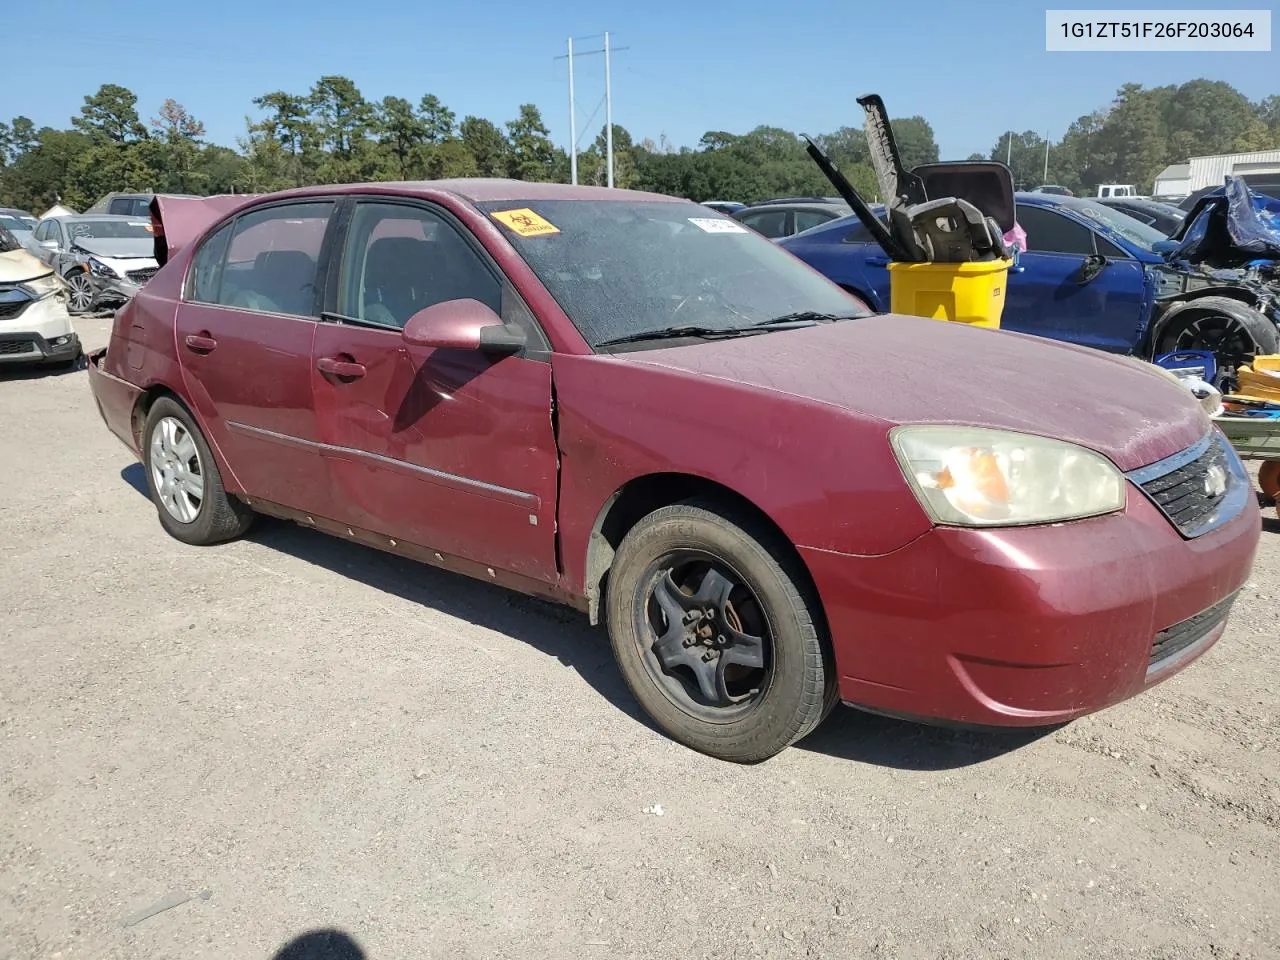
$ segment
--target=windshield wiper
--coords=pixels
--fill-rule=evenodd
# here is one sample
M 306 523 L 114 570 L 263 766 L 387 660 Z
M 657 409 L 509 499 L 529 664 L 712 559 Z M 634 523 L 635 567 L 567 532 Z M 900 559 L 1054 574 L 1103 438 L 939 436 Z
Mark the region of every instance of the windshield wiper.
M 858 314 L 851 313 L 837 314 L 814 311 L 798 311 L 755 323 L 755 327 L 772 327 L 781 325 L 794 324 L 799 325 L 842 320 L 856 318 Z
M 613 338 L 598 342 L 595 346 L 600 347 L 655 340 L 680 338 L 685 337 L 714 339 L 749 335 L 764 332 L 753 327 L 726 328 L 686 325 L 639 332 Z

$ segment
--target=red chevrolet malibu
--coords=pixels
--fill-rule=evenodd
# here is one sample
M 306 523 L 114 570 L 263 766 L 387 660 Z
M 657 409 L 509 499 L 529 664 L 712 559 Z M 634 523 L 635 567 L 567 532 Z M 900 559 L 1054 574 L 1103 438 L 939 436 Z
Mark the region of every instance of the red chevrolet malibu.
M 785 251 L 721 214 L 690 202 L 634 192 L 493 180 L 318 187 L 252 198 L 156 199 L 152 212 L 162 270 L 116 317 L 108 348 L 91 355 L 90 383 L 105 424 L 142 460 L 161 525 L 184 543 L 213 544 L 243 534 L 260 512 L 573 606 L 606 623 L 616 659 L 635 697 L 669 736 L 714 756 L 745 763 L 768 758 L 810 732 L 837 702 L 920 720 L 1008 726 L 1057 724 L 1125 699 L 1174 674 L 1220 638 L 1235 594 L 1250 574 L 1261 515 L 1241 463 L 1189 392 L 1145 364 L 1028 337 L 903 316 L 878 316 Z

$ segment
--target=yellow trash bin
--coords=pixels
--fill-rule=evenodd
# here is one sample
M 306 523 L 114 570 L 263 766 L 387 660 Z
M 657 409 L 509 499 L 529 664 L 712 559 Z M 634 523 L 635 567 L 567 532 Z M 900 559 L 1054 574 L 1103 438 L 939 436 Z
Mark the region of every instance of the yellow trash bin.
M 953 263 L 921 262 L 893 262 L 887 265 L 890 275 L 890 312 L 995 328 L 999 328 L 1005 297 L 1008 271 L 1013 263 L 1011 259 L 993 261 Z

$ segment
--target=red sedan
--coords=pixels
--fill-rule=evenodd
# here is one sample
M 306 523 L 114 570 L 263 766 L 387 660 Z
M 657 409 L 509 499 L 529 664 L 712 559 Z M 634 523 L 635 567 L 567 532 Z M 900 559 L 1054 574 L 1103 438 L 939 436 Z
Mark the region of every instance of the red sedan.
M 116 318 L 108 348 L 91 356 L 90 383 L 105 423 L 143 462 L 161 525 L 183 542 L 207 545 L 242 535 L 260 512 L 573 606 L 604 622 L 631 691 L 664 732 L 694 748 L 731 761 L 761 761 L 808 734 L 838 701 L 899 716 L 982 725 L 1048 725 L 1127 699 L 1183 667 L 1219 639 L 1235 594 L 1248 577 L 1260 532 L 1260 513 L 1240 461 L 1188 391 L 1147 365 L 1034 338 L 903 316 L 879 316 L 772 243 L 705 206 L 655 195 L 504 180 L 319 187 L 245 199 L 157 200 L 152 209 L 161 271 Z

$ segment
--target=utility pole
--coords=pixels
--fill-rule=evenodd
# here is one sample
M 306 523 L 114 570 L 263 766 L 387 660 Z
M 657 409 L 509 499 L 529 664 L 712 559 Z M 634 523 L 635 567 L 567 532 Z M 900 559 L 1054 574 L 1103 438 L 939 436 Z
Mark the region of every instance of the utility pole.
M 1043 182 L 1048 182 L 1048 171 L 1049 149 L 1050 145 L 1049 136 L 1049 131 L 1046 131 L 1045 142 L 1045 152 L 1044 165 Z
M 570 137 L 571 184 L 577 185 L 577 137 L 574 94 L 573 54 L 573 40 L 571 36 L 568 40 L 568 69 L 569 91 Z
M 629 49 L 629 47 L 614 47 L 610 45 L 609 35 L 606 31 L 603 35 L 604 44 L 602 49 L 574 52 L 573 38 L 569 38 L 567 54 L 552 58 L 556 60 L 568 59 L 570 126 L 571 125 L 569 150 L 571 170 L 571 182 L 577 185 L 577 152 L 578 132 L 576 126 L 576 112 L 573 62 L 575 57 L 603 54 L 605 69 L 605 87 L 607 174 L 608 185 L 612 188 L 614 180 L 613 146 L 612 139 L 611 54 Z M 587 125 L 592 121 L 589 116 Z M 596 110 L 600 109 L 597 103 Z M 593 110 L 592 117 L 596 116 Z
M 1013 134 L 1012 130 L 1008 130 L 1007 151 L 1007 166 L 1011 166 L 1012 142 L 1012 138 Z
M 604 34 L 605 92 L 606 124 L 607 165 L 607 186 L 611 189 L 614 185 L 614 168 L 611 99 L 611 80 L 609 35 L 607 30 Z

